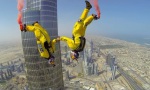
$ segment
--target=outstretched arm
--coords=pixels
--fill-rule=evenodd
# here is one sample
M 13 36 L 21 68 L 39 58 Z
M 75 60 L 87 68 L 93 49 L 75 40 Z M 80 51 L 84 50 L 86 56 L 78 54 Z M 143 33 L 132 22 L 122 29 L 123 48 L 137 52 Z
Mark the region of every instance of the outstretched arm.
M 84 22 L 84 27 L 88 26 L 92 21 L 93 21 L 94 17 L 95 16 L 91 15 L 87 17 Z
M 61 42 L 62 41 L 65 41 L 69 47 L 70 49 L 75 50 L 80 44 L 80 39 L 79 38 L 75 38 L 75 40 L 72 39 L 64 36 L 60 37 Z
M 35 30 L 35 26 L 29 25 L 27 25 L 26 28 L 27 31 L 29 31 L 33 32 Z

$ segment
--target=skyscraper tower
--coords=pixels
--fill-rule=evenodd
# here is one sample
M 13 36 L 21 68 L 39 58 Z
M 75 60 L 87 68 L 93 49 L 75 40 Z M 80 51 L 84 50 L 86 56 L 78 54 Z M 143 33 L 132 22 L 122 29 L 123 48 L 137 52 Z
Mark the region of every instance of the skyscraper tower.
M 110 66 L 111 70 L 115 69 L 114 68 L 115 62 L 116 61 L 115 56 L 114 56 L 110 54 L 109 53 L 106 57 L 106 64 Z
M 93 53 L 93 41 L 91 39 L 90 45 L 91 49 L 91 53 Z
M 60 47 L 60 43 L 57 43 L 56 46 L 56 51 L 54 55 L 55 56 L 55 60 L 56 66 L 54 67 L 51 66 L 53 65 L 49 65 L 47 60 L 40 57 L 39 54 L 37 47 L 36 40 L 36 39 L 33 32 L 23 32 L 21 33 L 22 39 L 23 50 L 24 54 L 25 62 L 27 70 L 27 77 L 28 83 L 30 90 L 63 90 L 64 85 L 63 84 L 63 78 L 62 69 L 61 58 Z M 26 7 L 23 11 L 23 23 L 26 24 L 31 24 L 36 21 L 38 21 L 48 32 L 51 38 L 51 41 L 54 37 L 55 39 L 58 35 L 57 18 L 57 0 L 26 0 Z

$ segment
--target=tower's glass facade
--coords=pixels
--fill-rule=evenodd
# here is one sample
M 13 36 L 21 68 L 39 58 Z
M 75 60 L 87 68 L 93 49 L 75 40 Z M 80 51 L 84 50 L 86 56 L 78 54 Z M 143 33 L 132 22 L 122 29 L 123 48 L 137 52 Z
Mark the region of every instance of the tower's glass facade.
M 47 63 L 47 60 L 40 57 L 39 54 L 37 47 L 36 40 L 33 32 L 22 32 L 22 42 L 25 60 L 26 65 L 27 69 L 27 78 L 30 90 L 63 90 L 63 81 L 62 68 L 60 50 L 60 43 L 57 43 L 56 46 L 56 51 L 54 55 L 55 57 L 55 61 L 56 65 L 57 66 L 53 67 Z M 51 38 L 51 41 L 54 37 L 55 39 L 58 35 L 57 18 L 57 0 L 26 0 L 26 7 L 24 11 L 23 12 L 23 23 L 26 24 L 31 24 L 36 21 L 38 21 L 48 32 Z

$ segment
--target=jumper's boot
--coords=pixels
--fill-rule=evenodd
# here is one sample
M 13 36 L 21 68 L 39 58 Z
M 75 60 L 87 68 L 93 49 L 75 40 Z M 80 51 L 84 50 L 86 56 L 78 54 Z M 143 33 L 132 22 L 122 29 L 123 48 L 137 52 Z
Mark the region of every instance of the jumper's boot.
M 100 19 L 96 16 L 98 15 L 93 14 L 92 15 L 94 18 L 94 20 Z
M 89 1 L 85 0 L 86 5 L 86 9 L 90 10 L 92 7 L 92 6 Z
M 49 63 L 53 65 L 54 68 L 56 66 L 54 61 L 52 61 Z

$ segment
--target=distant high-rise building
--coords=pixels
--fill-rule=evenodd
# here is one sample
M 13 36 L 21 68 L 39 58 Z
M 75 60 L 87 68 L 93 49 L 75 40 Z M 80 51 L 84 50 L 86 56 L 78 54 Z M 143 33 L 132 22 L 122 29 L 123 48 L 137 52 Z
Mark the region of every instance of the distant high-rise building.
M 98 47 L 98 53 L 97 51 L 98 55 L 96 56 L 100 57 L 100 47 Z
M 88 62 L 92 62 L 92 53 L 91 49 L 88 49 Z
M 70 65 L 70 58 L 67 58 L 66 63 L 68 65 Z
M 8 78 L 6 71 L 5 73 L 4 71 L 5 79 L 9 79 Z
M 4 80 L 4 74 L 3 76 L 4 73 L 2 69 L 0 71 L 1 80 Z
M 90 65 L 91 66 L 87 66 L 87 75 L 92 75 L 92 66 Z
M 109 54 L 108 54 L 106 58 L 106 64 L 110 66 L 111 70 L 114 69 L 115 61 L 115 57 L 113 55 Z
M 67 71 L 66 70 L 65 75 L 67 81 L 70 80 L 69 73 L 69 71 Z
M 68 51 L 68 47 L 66 46 L 64 47 L 66 54 Z
M 92 74 L 96 73 L 94 72 L 95 68 L 95 63 L 93 63 L 92 66 L 92 72 L 91 70 Z
M 7 69 L 7 75 L 10 76 L 10 72 L 8 68 Z
M 91 49 L 84 49 L 84 54 L 83 54 L 84 56 L 83 60 L 84 58 L 83 63 L 84 76 L 85 75 L 97 75 L 98 73 L 98 64 L 94 63 L 93 58 L 92 60 L 92 56 Z
M 68 47 L 66 45 L 64 48 L 65 54 L 64 58 L 67 58 L 68 54 Z
M 57 43 L 56 46 L 56 51 L 54 55 L 55 56 L 55 60 L 56 66 L 54 67 L 51 66 L 53 65 L 49 65 L 46 59 L 41 58 L 37 49 L 36 39 L 33 32 L 22 32 L 21 34 L 22 38 L 22 42 L 24 55 L 27 71 L 27 79 L 30 90 L 63 90 L 64 87 L 63 82 L 62 66 L 61 61 L 60 47 L 60 43 Z M 58 35 L 57 18 L 57 0 L 26 0 L 26 6 L 23 12 L 23 23 L 26 24 L 31 24 L 36 21 L 38 21 L 48 32 L 51 38 L 51 41 L 54 37 L 55 39 Z
M 115 78 L 117 68 L 116 64 L 113 68 L 114 68 L 112 71 L 112 80 L 116 79 Z
M 98 75 L 98 64 L 96 64 L 95 67 L 94 71 L 94 75 Z
M 91 53 L 93 53 L 93 48 L 94 50 L 93 46 L 93 42 L 92 39 L 90 43 L 91 49 Z

